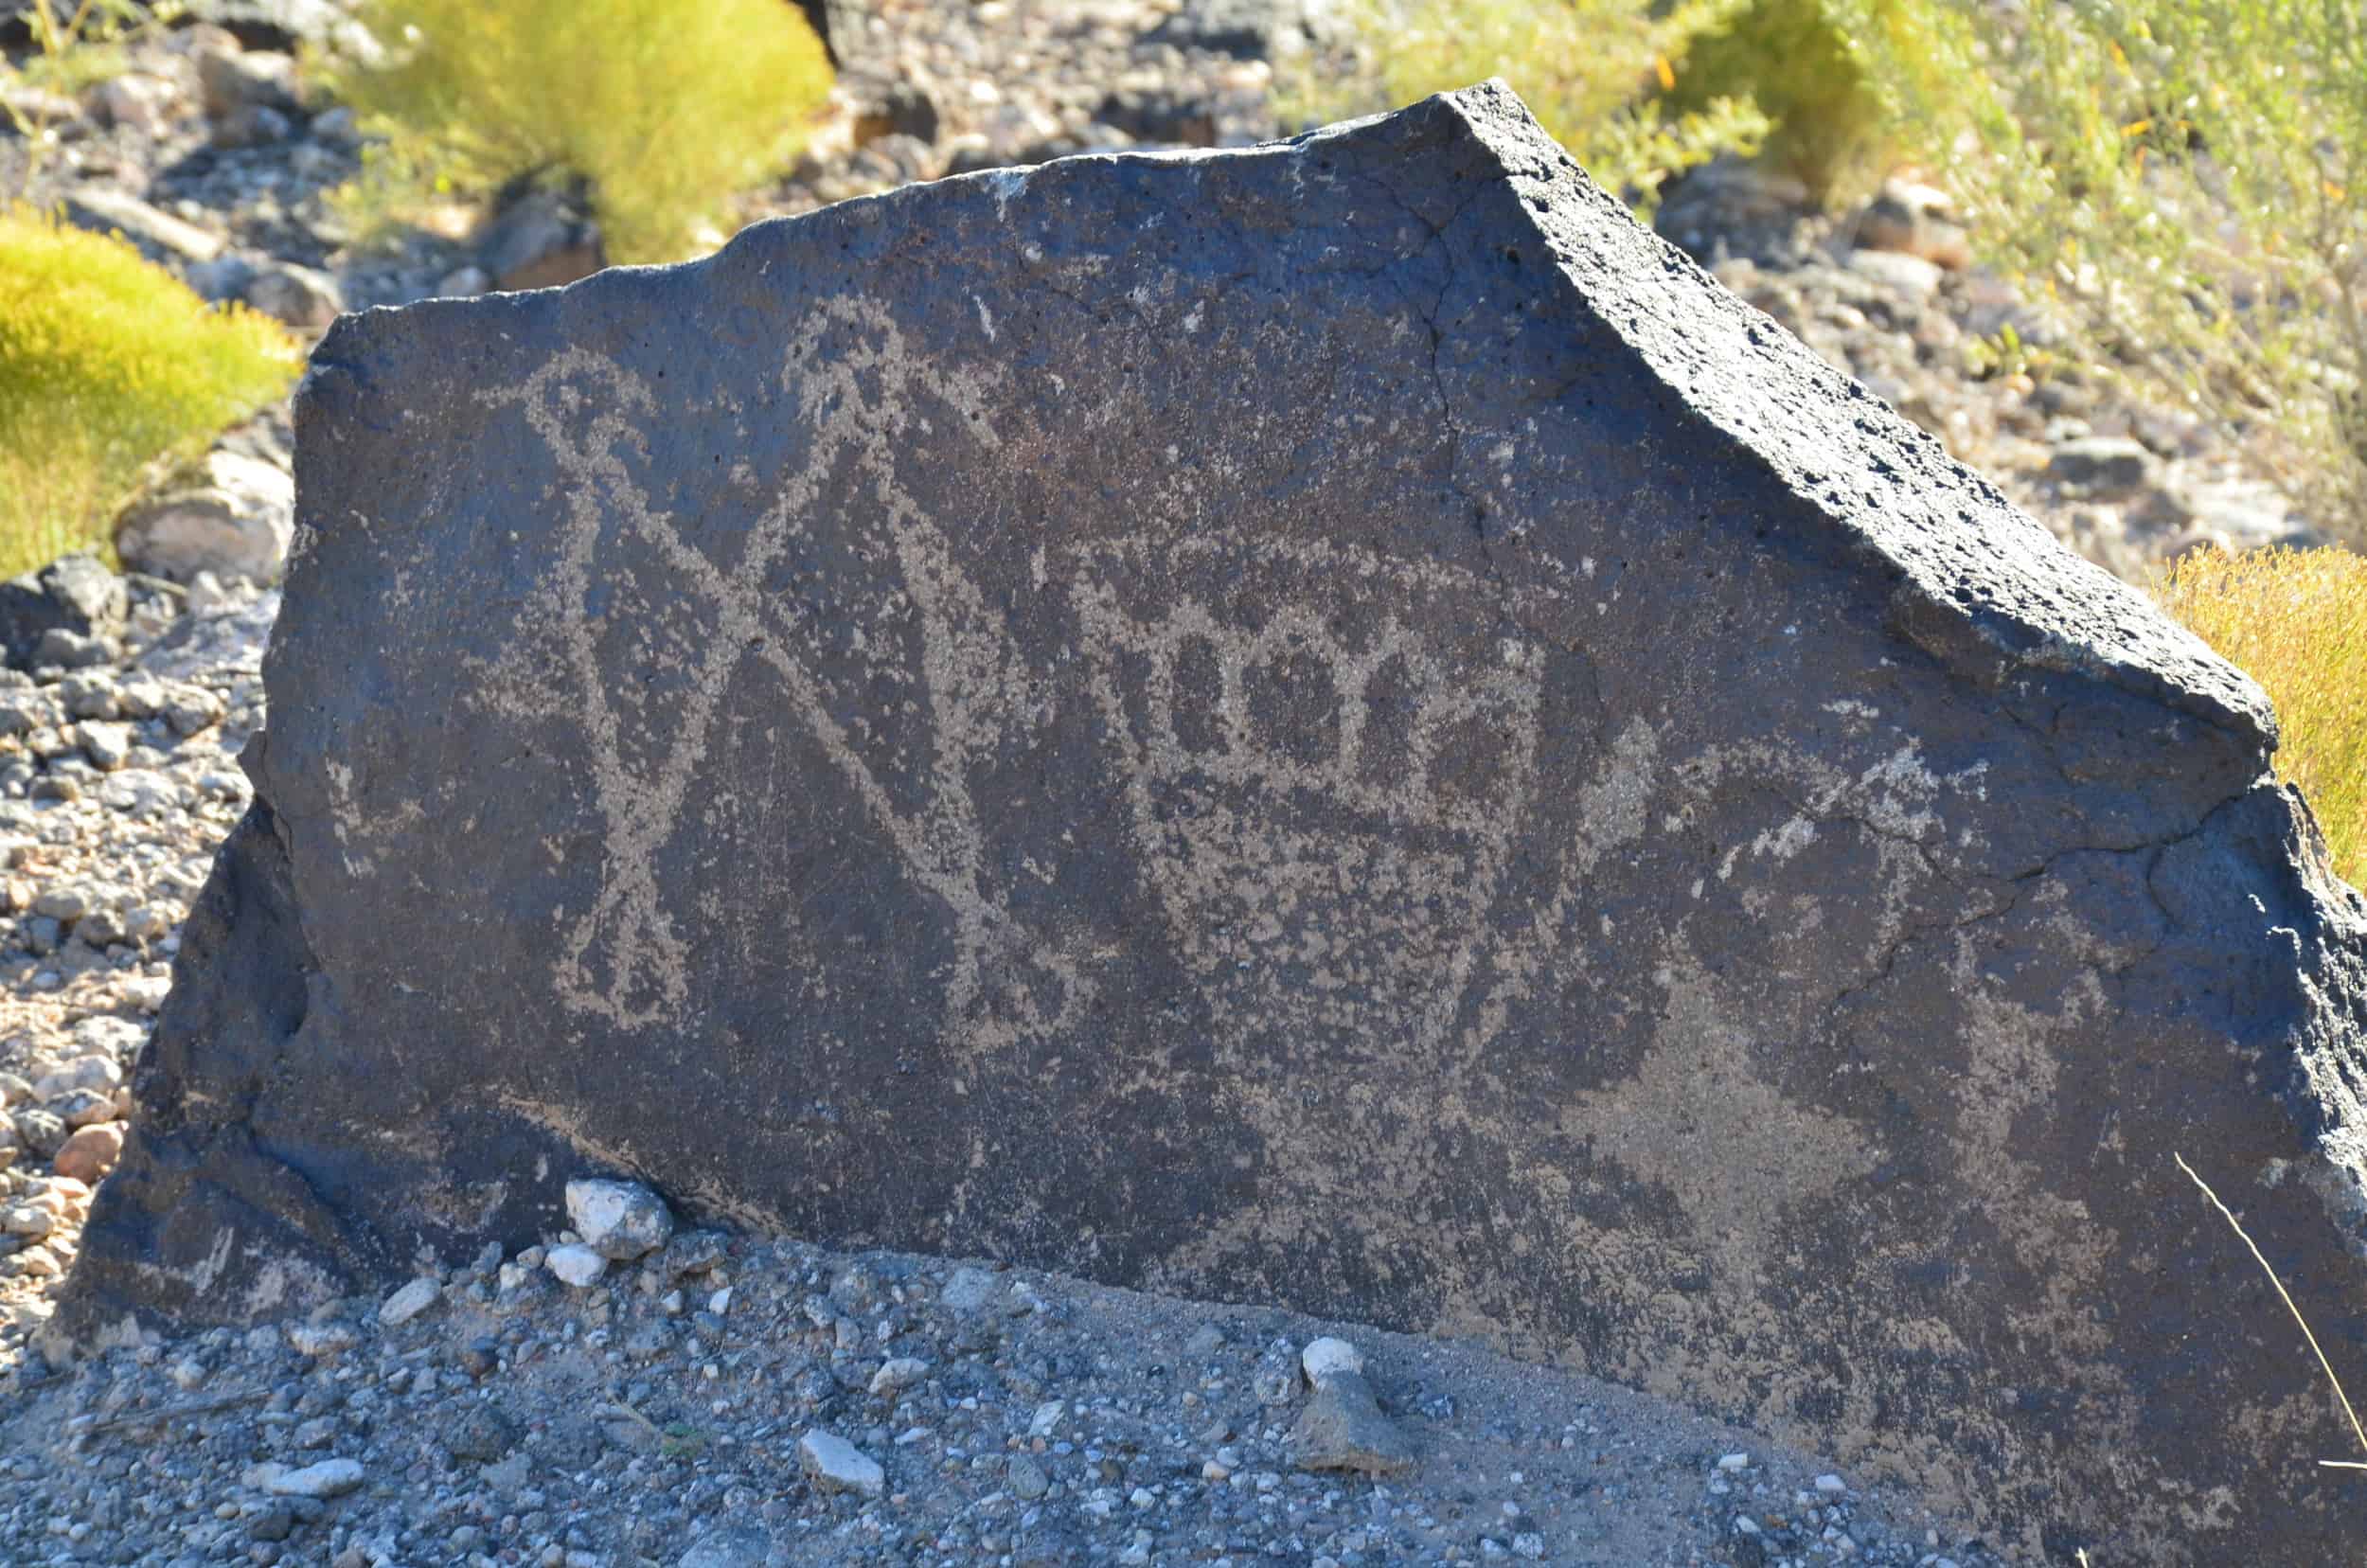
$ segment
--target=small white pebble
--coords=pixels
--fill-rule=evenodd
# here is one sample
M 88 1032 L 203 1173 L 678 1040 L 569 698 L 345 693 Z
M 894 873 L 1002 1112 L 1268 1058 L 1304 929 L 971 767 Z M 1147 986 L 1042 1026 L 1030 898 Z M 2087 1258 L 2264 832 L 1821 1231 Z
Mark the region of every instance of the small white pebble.
M 398 1327 L 418 1316 L 440 1298 L 441 1289 L 438 1281 L 421 1276 L 408 1282 L 387 1297 L 381 1307 L 378 1314 L 380 1322 L 386 1327 Z
M 877 1369 L 869 1381 L 869 1392 L 876 1396 L 895 1394 L 921 1381 L 929 1371 L 929 1363 L 916 1358 L 902 1357 L 889 1360 Z
M 1361 1351 L 1351 1343 L 1335 1337 L 1325 1336 L 1312 1341 L 1304 1348 L 1301 1358 L 1302 1366 L 1309 1381 L 1319 1383 L 1327 1377 L 1337 1373 L 1361 1373 L 1364 1368 L 1364 1360 Z
M 567 1243 L 550 1249 L 544 1260 L 551 1273 L 570 1286 L 584 1288 L 596 1283 L 606 1271 L 609 1260 L 589 1247 L 578 1243 Z

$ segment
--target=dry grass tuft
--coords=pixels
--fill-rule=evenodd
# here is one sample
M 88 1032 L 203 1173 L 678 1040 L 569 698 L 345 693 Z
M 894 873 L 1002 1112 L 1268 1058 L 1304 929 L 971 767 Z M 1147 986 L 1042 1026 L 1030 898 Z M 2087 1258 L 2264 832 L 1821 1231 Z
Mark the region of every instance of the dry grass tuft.
M 2358 886 L 2367 887 L 2367 558 L 2340 548 L 2304 550 L 2274 547 L 2240 555 L 2211 549 L 2189 554 L 2155 580 L 2154 593 L 2168 611 L 2260 684 L 2275 705 L 2283 737 L 2277 760 L 2281 774 L 2304 792 L 2327 840 L 2337 873 Z

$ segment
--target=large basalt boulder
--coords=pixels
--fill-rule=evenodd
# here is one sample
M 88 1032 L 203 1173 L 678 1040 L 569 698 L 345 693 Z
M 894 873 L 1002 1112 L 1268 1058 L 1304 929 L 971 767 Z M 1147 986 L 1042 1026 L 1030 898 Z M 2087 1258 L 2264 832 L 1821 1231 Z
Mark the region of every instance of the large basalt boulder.
M 570 1178 L 633 1175 L 686 1214 L 831 1239 L 1023 1258 L 1103 1279 L 1493 1339 L 1713 1409 L 1916 1485 L 2049 1561 L 2330 1563 L 2356 1554 L 2358 1488 L 2328 1390 L 2265 1278 L 2173 1163 L 2184 1153 L 2237 1209 L 2340 1365 L 2363 1374 L 2360 1148 L 2367 915 L 2270 772 L 2271 718 L 2256 687 L 1651 236 L 1593 187 L 1500 87 L 1248 152 L 1075 160 L 946 182 L 754 228 L 699 265 L 610 272 L 568 290 L 349 315 L 320 346 L 298 405 L 299 522 L 247 817 L 191 921 L 123 1167 L 99 1195 L 67 1320 L 89 1336 L 138 1320 L 247 1321 L 560 1229 Z

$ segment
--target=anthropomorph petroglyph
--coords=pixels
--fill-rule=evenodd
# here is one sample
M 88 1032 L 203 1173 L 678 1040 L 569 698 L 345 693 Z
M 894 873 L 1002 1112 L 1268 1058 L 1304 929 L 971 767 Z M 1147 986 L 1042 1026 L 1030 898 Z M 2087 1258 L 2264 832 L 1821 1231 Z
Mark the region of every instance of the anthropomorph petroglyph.
M 1087 994 L 1072 965 L 1053 952 L 1025 954 L 1056 981 L 1049 1005 L 1017 977 L 980 1009 L 989 974 L 1026 945 L 981 864 L 982 842 L 964 770 L 997 724 L 1026 722 L 1029 701 L 1014 650 L 948 555 L 940 526 L 899 489 L 888 448 L 911 415 L 916 369 L 887 312 L 857 296 L 831 301 L 795 334 L 782 381 L 801 398 L 792 415 L 815 429 L 809 467 L 785 476 L 727 562 L 705 555 L 641 488 L 626 455 L 657 405 L 647 381 L 589 351 L 563 356 L 515 389 L 485 394 L 489 402 L 520 404 L 559 464 L 567 520 L 562 561 L 539 609 L 564 647 L 563 686 L 543 699 L 579 704 L 607 831 L 603 880 L 591 909 L 566 916 L 560 996 L 568 1007 L 637 1027 L 655 1025 L 685 1000 L 682 943 L 655 877 L 658 846 L 693 825 L 685 808 L 720 704 L 740 664 L 753 659 L 777 676 L 790 709 L 842 771 L 914 880 L 941 900 L 956 923 L 961 954 L 947 983 L 946 1016 L 984 1037 L 1056 1026 Z M 900 668 L 892 645 L 868 650 L 863 621 L 828 627 L 757 586 L 772 567 L 812 544 L 819 501 L 833 483 L 865 486 L 880 507 L 874 531 L 855 546 L 878 577 L 866 589 L 872 615 L 905 599 L 917 609 L 919 641 Z M 663 584 L 653 591 L 649 659 L 683 686 L 679 715 L 653 713 L 600 662 L 596 598 L 616 593 L 610 544 L 625 534 L 654 548 Z M 917 755 L 895 758 L 903 776 L 882 776 L 814 665 L 813 654 L 843 634 L 855 638 L 854 653 L 926 705 L 929 722 Z M 994 444 L 980 377 L 934 376 L 926 389 L 984 450 Z M 851 330 L 830 356 L 809 356 L 825 327 Z

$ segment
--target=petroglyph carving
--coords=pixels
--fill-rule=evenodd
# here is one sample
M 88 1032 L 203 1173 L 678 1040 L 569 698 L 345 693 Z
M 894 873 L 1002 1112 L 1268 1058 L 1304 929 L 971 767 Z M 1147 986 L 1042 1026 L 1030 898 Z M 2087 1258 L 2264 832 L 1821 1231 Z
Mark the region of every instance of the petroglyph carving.
M 975 378 L 918 368 L 885 314 L 851 297 L 831 302 L 794 336 L 789 358 L 813 434 L 807 463 L 783 480 L 728 562 L 713 555 L 635 479 L 637 430 L 659 407 L 650 385 L 598 354 L 574 348 L 489 401 L 518 404 L 562 475 L 568 519 L 562 565 L 532 616 L 561 650 L 560 679 L 543 694 L 578 715 L 591 750 L 607 867 L 592 908 L 567 912 L 558 994 L 568 1007 L 627 1026 L 651 1026 L 681 1009 L 687 987 L 685 947 L 659 889 L 656 856 L 677 835 L 724 695 L 751 659 L 774 674 L 797 720 L 854 790 L 916 883 L 939 900 L 954 923 L 958 957 L 946 988 L 945 1036 L 985 1050 L 1058 1035 L 1093 991 L 1076 959 L 1020 925 L 989 872 L 968 774 L 996 734 L 1048 718 L 1007 631 L 899 482 L 886 439 L 934 398 L 989 453 L 997 441 Z M 1486 636 L 1483 659 L 1446 650 L 1384 608 L 1402 597 L 1463 603 L 1475 626 L 1495 624 L 1494 589 L 1463 571 L 1331 545 L 1255 545 L 1216 528 L 1184 541 L 1117 540 L 1059 551 L 1144 863 L 1179 955 L 1206 980 L 1230 1045 L 1254 1023 L 1310 1048 L 1412 1030 L 1425 1049 L 1447 1038 L 1495 935 L 1490 914 L 1535 792 L 1540 651 L 1522 637 Z M 859 541 L 867 576 L 830 625 L 759 585 L 813 543 L 809 509 L 851 472 L 882 504 L 875 535 Z M 1115 586 L 1153 556 L 1185 579 L 1249 559 L 1262 581 L 1298 585 L 1265 612 L 1207 596 L 1131 612 Z M 678 704 L 672 715 L 603 678 L 602 635 L 629 603 Z M 923 715 L 908 744 L 883 753 L 849 691 L 848 666 L 910 696 Z M 609 580 L 601 547 L 625 530 L 660 550 L 673 576 L 664 584 Z M 1532 975 L 1560 935 L 1558 912 L 1521 932 L 1496 969 Z M 1355 829 L 1314 827 L 1317 803 L 1345 810 Z M 513 669 L 484 686 L 492 700 L 528 688 Z M 1122 694 L 1127 658 L 1142 663 L 1145 683 Z M 917 635 L 900 641 L 889 631 L 907 610 Z M 1502 1025 L 1499 994 L 1484 1034 Z
M 1130 614 L 1120 587 L 1144 546 L 1120 544 L 1102 553 L 1100 577 L 1079 576 L 1073 597 L 1095 671 L 1093 683 L 1146 862 L 1144 875 L 1166 913 L 1174 948 L 1212 989 L 1210 1002 L 1233 1046 L 1264 1033 L 1289 1051 L 1368 1050 L 1415 1017 L 1420 1044 L 1433 1047 L 1450 1025 L 1535 787 L 1539 654 L 1522 640 L 1500 640 L 1492 667 L 1471 668 L 1385 608 L 1409 593 L 1479 598 L 1483 586 L 1461 572 L 1397 566 L 1359 550 L 1255 549 L 1220 538 L 1173 551 L 1154 580 L 1191 579 L 1194 561 L 1247 557 L 1260 601 L 1276 581 L 1306 584 L 1262 612 L 1194 596 Z
M 782 382 L 813 429 L 808 463 L 783 479 L 729 563 L 712 558 L 636 481 L 632 456 L 657 400 L 647 383 L 588 349 L 561 354 L 517 388 L 484 394 L 488 402 L 518 402 L 562 474 L 568 516 L 561 566 L 533 616 L 564 650 L 561 701 L 576 704 L 591 752 L 608 864 L 596 904 L 567 920 L 558 993 L 565 1006 L 630 1027 L 657 1025 L 685 1002 L 685 949 L 657 886 L 656 853 L 687 825 L 684 807 L 715 727 L 719 705 L 744 662 L 754 659 L 775 674 L 794 714 L 848 782 L 916 882 L 939 898 L 954 921 L 958 956 L 947 989 L 947 1014 L 988 1044 L 1054 1028 L 1088 989 L 1065 957 L 1031 948 L 987 880 L 967 769 L 993 736 L 997 713 L 1023 716 L 1026 701 L 1013 649 L 951 556 L 936 524 L 900 489 L 888 445 L 924 397 L 947 404 L 983 448 L 995 444 L 976 377 L 932 368 L 924 387 L 892 318 L 862 298 L 839 297 L 792 332 Z M 880 501 L 877 535 L 856 542 L 871 579 L 843 585 L 859 611 L 831 625 L 759 589 L 768 572 L 816 547 L 809 518 L 827 486 L 864 484 Z M 630 592 L 650 622 L 641 632 L 660 673 L 678 686 L 679 719 L 668 720 L 602 674 L 604 616 Z M 867 676 L 912 687 L 929 716 L 917 746 L 874 765 L 839 699 Z M 603 574 L 601 545 L 623 529 L 658 547 L 674 576 L 665 584 L 614 583 Z M 901 650 L 879 633 L 906 605 L 917 612 L 917 647 Z M 1057 995 L 1048 1009 L 1025 976 L 1032 968 Z
M 257 796 L 193 913 L 133 1130 L 75 1264 L 86 1327 L 133 1311 L 238 1322 L 302 1259 L 326 1298 L 539 1237 L 583 1166 L 643 1169 L 686 1210 L 835 1242 L 1003 1256 L 1124 1283 L 1500 1340 L 1578 1362 L 1961 1495 L 2028 1557 L 2217 1562 L 2231 1519 L 2261 1561 L 2348 1561 L 2357 1521 L 2309 1464 L 2349 1433 L 2224 1270 L 2228 1239 L 2161 1151 L 2198 1139 L 2251 1171 L 2244 1218 L 2314 1323 L 2354 1309 L 2367 932 L 2269 772 L 2269 708 L 2250 684 L 1633 224 L 1494 86 L 1289 143 L 1176 158 L 1094 157 L 927 186 L 746 231 L 708 262 L 343 318 L 316 351 L 296 415 L 300 541 L 266 671 L 273 732 L 252 757 Z

